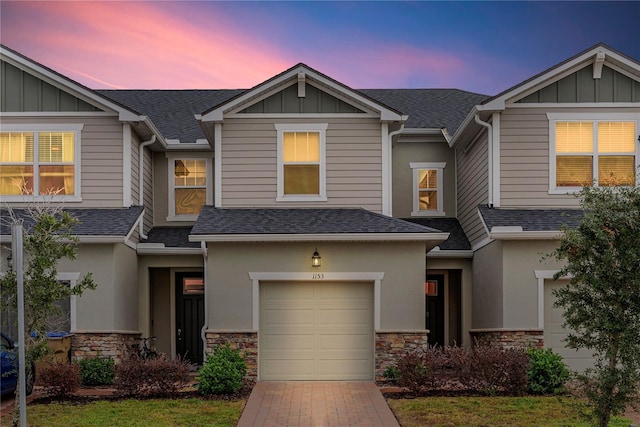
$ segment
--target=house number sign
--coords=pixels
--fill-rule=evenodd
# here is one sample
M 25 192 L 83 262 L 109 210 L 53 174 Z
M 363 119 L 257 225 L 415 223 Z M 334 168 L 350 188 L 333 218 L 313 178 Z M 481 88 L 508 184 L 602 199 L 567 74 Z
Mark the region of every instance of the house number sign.
M 324 273 L 313 273 L 312 276 L 312 280 L 322 280 L 326 277 L 324 277 Z

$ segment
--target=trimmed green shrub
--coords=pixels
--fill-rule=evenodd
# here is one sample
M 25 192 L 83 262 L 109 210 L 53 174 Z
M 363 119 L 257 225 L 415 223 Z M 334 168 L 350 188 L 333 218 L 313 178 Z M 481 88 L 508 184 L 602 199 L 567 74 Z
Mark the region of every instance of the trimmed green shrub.
M 387 366 L 382 375 L 385 379 L 393 383 L 397 383 L 400 377 L 400 370 L 395 366 L 389 365 L 391 366 Z
M 528 376 L 529 392 L 533 394 L 553 394 L 560 391 L 570 376 L 570 372 L 563 361 L 562 357 L 554 352 L 549 348 L 544 349 L 538 348 L 529 348 L 527 352 L 529 363 L 527 372 Z
M 81 381 L 84 386 L 96 386 L 111 385 L 114 383 L 115 375 L 115 365 L 113 359 L 109 358 L 92 358 L 79 361 Z
M 208 356 L 198 375 L 198 392 L 203 395 L 233 394 L 239 391 L 243 383 L 243 379 L 246 374 L 246 363 L 243 357 L 237 349 L 232 349 L 228 344 L 225 346 L 216 346 L 212 354 Z

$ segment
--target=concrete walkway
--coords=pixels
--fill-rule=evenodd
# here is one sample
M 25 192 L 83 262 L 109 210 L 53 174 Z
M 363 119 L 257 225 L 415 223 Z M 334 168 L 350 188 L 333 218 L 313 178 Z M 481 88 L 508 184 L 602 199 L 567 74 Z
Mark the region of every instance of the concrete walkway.
M 324 427 L 341 426 L 372 426 L 399 427 L 398 423 L 377 386 L 374 382 L 316 381 L 296 381 L 294 382 L 257 382 L 254 387 L 237 426 L 241 427 L 258 426 L 272 427 L 295 426 L 320 426 Z

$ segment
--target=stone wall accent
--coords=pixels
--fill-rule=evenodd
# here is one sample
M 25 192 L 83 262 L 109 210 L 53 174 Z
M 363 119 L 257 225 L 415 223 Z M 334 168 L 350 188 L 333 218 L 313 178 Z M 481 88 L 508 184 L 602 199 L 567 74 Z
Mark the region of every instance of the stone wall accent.
M 258 333 L 251 331 L 206 331 L 206 350 L 207 354 L 212 353 L 215 346 L 229 344 L 232 349 L 238 349 L 244 355 L 247 366 L 247 377 L 257 380 L 258 372 Z
M 92 333 L 82 332 L 82 333 L 73 333 L 71 343 L 71 354 L 72 360 L 81 360 L 90 358 L 105 357 L 111 357 L 117 363 L 130 358 L 132 345 L 136 344 L 135 338 L 140 337 L 140 333 L 131 332 L 105 333 Z
M 472 342 L 482 345 L 488 345 L 497 346 L 503 349 L 527 349 L 528 347 L 543 348 L 544 344 L 543 330 L 506 330 L 488 329 L 486 330 L 471 330 L 470 333 L 472 338 Z
M 417 331 L 377 331 L 375 334 L 375 380 L 380 381 L 384 380 L 383 373 L 388 366 L 395 366 L 400 359 L 407 354 L 419 349 L 425 349 L 428 345 L 428 331 L 423 330 Z

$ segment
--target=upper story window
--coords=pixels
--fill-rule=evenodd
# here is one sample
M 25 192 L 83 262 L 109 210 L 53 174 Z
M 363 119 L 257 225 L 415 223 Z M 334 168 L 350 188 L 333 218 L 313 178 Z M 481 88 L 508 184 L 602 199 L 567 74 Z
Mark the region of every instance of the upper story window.
M 80 192 L 80 164 L 79 160 L 80 132 L 82 125 L 52 125 L 48 126 L 42 125 L 30 129 L 11 125 L 3 125 L 0 135 L 0 194 L 5 201 L 23 201 L 40 197 L 48 196 L 70 201 L 79 200 Z
M 211 193 L 210 189 L 211 163 L 210 159 L 202 158 L 188 158 L 171 156 L 169 159 L 169 174 L 170 178 L 169 193 L 169 216 L 168 220 L 195 220 L 200 212 L 201 208 L 206 204 L 211 202 L 209 194 Z
M 277 186 L 277 201 L 326 201 L 325 165 L 325 145 L 327 124 L 276 124 L 278 139 L 277 149 L 278 161 Z
M 413 173 L 413 207 L 412 216 L 445 216 L 444 208 L 443 181 L 444 180 L 443 173 L 447 163 L 409 163 Z
M 618 120 L 605 116 L 581 119 L 568 115 L 557 115 L 549 114 L 550 122 L 550 186 L 551 192 L 561 193 L 593 185 L 635 185 L 639 161 L 637 137 L 637 122 L 633 120 Z

